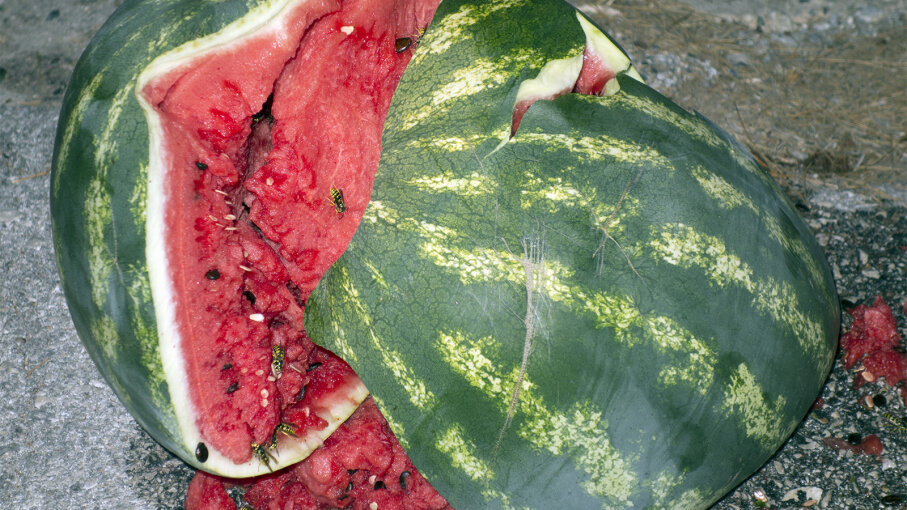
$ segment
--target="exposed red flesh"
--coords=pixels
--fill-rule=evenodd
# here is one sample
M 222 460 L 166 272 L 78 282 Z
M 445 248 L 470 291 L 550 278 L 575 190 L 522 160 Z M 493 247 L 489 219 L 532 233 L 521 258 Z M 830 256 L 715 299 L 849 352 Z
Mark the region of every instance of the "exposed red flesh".
M 587 46 L 584 50 L 582 69 L 574 87 L 573 92 L 581 94 L 598 95 L 602 93 L 607 82 L 616 77 L 616 71 L 612 69 L 604 59 Z
M 303 435 L 305 428 L 323 428 L 326 424 L 313 412 L 320 406 L 309 386 L 313 378 L 305 369 L 319 353 L 303 331 L 303 304 L 325 271 L 348 245 L 368 201 L 380 151 L 380 137 L 392 94 L 412 53 L 395 51 L 395 39 L 416 35 L 430 20 L 439 0 L 347 1 L 302 2 L 289 16 L 284 27 L 251 37 L 187 67 L 179 68 L 149 83 L 143 93 L 162 119 L 167 206 L 165 216 L 168 262 L 191 401 L 198 414 L 197 424 L 205 443 L 238 464 L 252 458 L 251 443 L 267 444 L 279 423 L 293 423 Z M 327 363 L 315 374 L 331 373 L 339 390 L 352 375 L 344 363 Z M 279 375 L 272 371 L 272 345 L 285 350 L 284 368 Z M 342 189 L 346 211 L 338 215 L 329 190 Z M 256 117 L 271 96 L 270 111 Z M 305 399 L 297 398 L 306 386 Z
M 907 378 L 907 354 L 895 350 L 901 345 L 901 337 L 897 330 L 897 325 L 890 308 L 881 297 L 877 295 L 872 306 L 859 305 L 848 313 L 854 318 L 850 329 L 840 338 L 840 345 L 846 352 L 844 363 L 845 368 L 850 368 L 862 360 L 864 371 L 857 379 L 861 384 L 868 377 L 872 380 L 879 377 L 884 377 L 887 383 L 892 386 Z M 903 392 L 905 404 L 907 406 L 907 392 Z
M 511 137 L 516 134 L 523 117 L 533 103 L 540 100 L 551 100 L 570 92 L 589 95 L 600 95 L 604 89 L 606 83 L 616 77 L 617 73 L 602 57 L 595 53 L 591 47 L 586 46 L 583 53 L 583 63 L 579 74 L 575 83 L 559 91 L 544 95 L 522 99 L 515 104 L 513 114 L 511 129 Z
M 884 452 L 884 446 L 879 437 L 875 434 L 871 434 L 862 439 L 858 444 L 852 444 L 845 439 L 833 437 L 827 437 L 823 439 L 823 443 L 829 447 L 838 450 L 848 450 L 858 454 L 862 453 L 879 457 Z
M 395 438 L 374 402 L 369 398 L 321 447 L 305 460 L 283 471 L 246 481 L 244 500 L 257 510 L 292 508 L 310 510 L 324 510 L 340 508 L 355 510 L 369 510 L 372 503 L 385 510 L 438 510 L 451 508 L 446 501 L 435 491 L 413 465 Z M 235 510 L 235 504 L 227 496 L 225 484 L 234 482 L 199 471 L 191 483 L 185 506 L 186 510 Z

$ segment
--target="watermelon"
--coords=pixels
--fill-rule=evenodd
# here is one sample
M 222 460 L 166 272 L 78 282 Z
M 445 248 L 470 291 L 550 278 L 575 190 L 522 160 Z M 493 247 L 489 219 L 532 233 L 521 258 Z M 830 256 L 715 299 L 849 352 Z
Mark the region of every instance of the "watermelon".
M 645 85 L 621 48 L 579 12 L 559 0 L 480 2 L 474 0 L 224 1 L 126 1 L 100 31 L 76 66 L 59 121 L 53 167 L 51 206 L 57 260 L 75 327 L 100 371 L 133 416 L 160 443 L 198 470 L 238 479 L 258 475 L 276 491 L 296 481 L 267 474 L 302 460 L 340 456 L 369 442 L 350 430 L 391 430 L 412 458 L 394 468 L 423 476 L 456 508 L 701 508 L 718 499 L 761 465 L 805 415 L 832 363 L 840 318 L 833 283 L 821 250 L 775 183 L 744 150 L 705 118 L 683 110 Z M 217 483 L 201 477 L 191 497 L 225 500 Z M 251 487 L 252 496 L 279 506 L 271 489 Z M 377 505 L 355 487 L 356 505 Z M 306 474 L 315 459 L 285 472 Z M 323 505 L 328 496 L 299 495 Z M 377 419 L 369 392 L 385 416 Z

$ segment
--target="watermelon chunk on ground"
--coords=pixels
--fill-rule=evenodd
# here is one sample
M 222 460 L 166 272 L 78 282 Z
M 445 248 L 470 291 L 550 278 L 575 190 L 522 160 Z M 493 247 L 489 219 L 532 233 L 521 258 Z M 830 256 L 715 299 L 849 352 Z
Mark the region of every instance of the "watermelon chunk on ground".
M 901 338 L 891 309 L 881 296 L 877 296 L 871 306 L 861 304 L 847 312 L 854 318 L 851 327 L 840 339 L 840 346 L 845 350 L 844 367 L 849 369 L 861 361 L 865 370 L 857 377 L 857 382 L 884 377 L 887 383 L 892 387 L 907 379 L 907 354 L 901 351 Z M 902 396 L 907 406 L 907 392 Z

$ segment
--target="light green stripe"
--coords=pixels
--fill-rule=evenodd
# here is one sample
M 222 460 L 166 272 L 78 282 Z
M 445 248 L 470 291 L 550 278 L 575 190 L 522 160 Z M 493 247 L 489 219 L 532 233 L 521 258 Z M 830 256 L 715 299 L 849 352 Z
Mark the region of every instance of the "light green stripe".
M 737 164 L 766 183 L 773 184 L 770 177 L 757 165 L 750 155 L 741 150 L 737 145 L 729 142 L 720 136 L 709 124 L 694 116 L 682 111 L 677 111 L 660 102 L 653 101 L 649 98 L 628 94 L 621 94 L 603 97 L 578 95 L 579 99 L 596 105 L 607 104 L 612 97 L 622 105 L 643 112 L 654 118 L 662 120 L 688 135 L 692 138 L 731 155 Z
M 137 230 L 143 238 L 146 230 L 147 204 L 148 198 L 147 194 L 148 188 L 148 165 L 146 163 L 141 165 L 136 169 L 137 175 L 136 183 L 129 200 L 130 205 L 129 209 L 133 219 L 133 222 Z
M 427 103 L 407 114 L 401 121 L 401 129 L 414 129 L 431 118 L 445 118 L 460 103 L 457 99 L 465 99 L 500 86 L 515 78 L 519 70 L 541 68 L 547 61 L 536 51 L 519 49 L 514 53 L 502 55 L 495 60 L 478 59 L 467 66 L 456 70 L 451 80 L 434 88 Z M 508 122 L 505 130 L 509 136 L 509 123 L 511 119 L 504 119 Z
M 471 135 L 467 137 L 461 136 L 447 136 L 432 138 L 419 138 L 407 142 L 407 147 L 414 149 L 429 150 L 450 153 L 460 152 L 472 149 L 488 139 L 488 135 L 484 133 Z
M 110 161 L 108 157 L 110 154 L 115 152 L 117 148 L 116 137 L 120 135 L 119 124 L 119 120 L 127 101 L 131 98 L 134 90 L 134 81 L 130 81 L 130 86 L 124 87 L 117 91 L 107 111 L 107 118 L 105 126 L 98 141 L 97 148 L 95 155 L 95 164 L 99 174 L 106 176 Z M 103 75 L 112 71 L 106 68 L 98 74 Z
M 479 6 L 471 5 L 464 5 L 456 12 L 436 21 L 432 29 L 432 43 L 425 54 L 437 55 L 445 52 L 453 45 L 466 39 L 468 34 L 465 29 L 480 25 L 476 24 L 495 13 L 506 9 L 510 9 L 525 4 L 529 0 L 498 0 L 485 3 Z
M 494 471 L 481 459 L 475 454 L 476 448 L 463 437 L 463 431 L 459 424 L 455 424 L 439 435 L 436 448 L 450 457 L 452 466 L 463 471 L 474 481 L 480 482 L 492 480 L 496 477 Z
M 592 137 L 575 134 L 547 133 L 527 133 L 518 133 L 508 144 L 529 144 L 533 146 L 543 147 L 546 152 L 566 150 L 579 162 L 603 163 L 613 161 L 618 161 L 629 164 L 658 168 L 660 172 L 670 173 L 674 171 L 674 165 L 670 160 L 650 146 L 642 145 L 629 141 L 602 135 Z
M 803 352 L 815 359 L 817 369 L 826 362 L 824 357 L 819 355 L 823 350 L 824 339 L 822 327 L 802 312 L 797 293 L 787 282 L 779 282 L 770 277 L 760 278 L 756 277 L 751 267 L 738 256 L 730 252 L 721 239 L 701 233 L 683 224 L 664 225 L 660 228 L 652 227 L 653 237 L 649 242 L 652 257 L 683 268 L 696 267 L 704 271 L 711 284 L 724 288 L 732 286 L 743 289 L 753 296 L 753 305 L 759 310 L 767 314 L 781 327 L 791 332 L 797 339 Z
M 778 416 L 782 416 L 786 400 L 780 394 L 773 403 L 769 402 L 763 390 L 745 364 L 741 363 L 737 368 L 724 392 L 723 408 L 727 416 L 734 418 L 746 432 L 747 436 L 759 440 L 766 449 L 773 448 L 778 438 L 783 437 L 789 425 L 778 420 Z
M 536 448 L 557 455 L 567 455 L 587 477 L 579 485 L 589 494 L 610 499 L 611 503 L 627 504 L 635 486 L 637 476 L 628 463 L 610 443 L 607 422 L 603 418 L 603 413 L 590 402 L 578 403 L 565 412 L 547 407 L 542 398 L 533 394 L 534 384 L 524 374 L 516 413 L 522 418 L 517 434 Z M 492 338 L 465 338 L 461 332 L 440 333 L 435 345 L 441 355 L 452 369 L 497 405 L 502 415 L 502 423 L 510 408 L 511 390 L 519 379 L 519 366 L 513 366 L 509 373 L 504 371 L 502 362 L 488 358 L 486 352 L 496 350 L 497 341 Z
M 631 346 L 642 341 L 666 355 L 683 353 L 687 359 L 683 364 L 667 363 L 658 380 L 665 385 L 685 384 L 702 394 L 707 392 L 714 376 L 715 354 L 708 344 L 695 336 L 671 318 L 657 315 L 643 315 L 635 304 L 628 298 L 592 292 L 570 282 L 574 276 L 571 270 L 556 260 L 548 259 L 542 254 L 538 261 L 538 272 L 545 276 L 539 279 L 536 290 L 553 301 L 561 303 L 575 311 L 593 317 L 598 327 L 613 329 L 617 340 Z M 420 235 L 425 239 L 421 246 L 422 255 L 435 265 L 456 274 L 464 285 L 485 282 L 506 281 L 519 285 L 526 285 L 526 275 L 523 260 L 512 252 L 482 248 L 467 250 L 457 247 L 457 231 L 422 222 L 419 226 Z
M 410 402 L 419 409 L 424 411 L 434 404 L 435 397 L 423 380 L 419 379 L 404 358 L 399 352 L 385 344 L 393 342 L 386 342 L 377 336 L 371 322 L 371 318 L 362 302 L 358 290 L 353 286 L 345 268 L 340 268 L 343 293 L 342 301 L 356 312 L 357 317 L 368 330 L 371 343 L 381 356 L 383 365 L 393 373 L 394 377 L 407 392 Z M 337 343 L 346 342 L 346 338 L 338 337 Z M 342 351 L 352 350 L 346 347 L 341 347 Z
M 74 135 L 83 131 L 80 130 L 86 112 L 88 108 L 95 100 L 95 95 L 103 80 L 104 75 L 96 74 L 86 86 L 81 88 L 79 96 L 67 119 L 66 127 L 59 148 L 57 155 L 56 164 L 58 170 L 62 170 L 69 162 L 69 154 Z M 62 173 L 59 173 L 54 183 L 54 187 L 53 191 L 54 197 L 59 197 L 60 193 L 61 177 Z
M 787 251 L 794 254 L 799 260 L 805 264 L 815 289 L 821 290 L 827 295 L 826 279 L 815 258 L 808 251 L 801 237 L 797 236 L 786 235 L 776 218 L 767 214 L 756 206 L 750 198 L 746 196 L 721 177 L 700 166 L 692 168 L 692 174 L 708 195 L 718 201 L 719 205 L 724 209 L 731 210 L 741 207 L 746 208 L 759 217 L 771 238 L 777 242 Z
M 486 176 L 476 172 L 474 172 L 467 177 L 455 177 L 452 172 L 448 171 L 436 175 L 416 177 L 408 181 L 408 184 L 421 191 L 432 193 L 452 193 L 461 197 L 480 196 L 491 195 L 493 192 L 494 182 Z
M 95 176 L 90 182 L 85 198 L 83 210 L 86 216 L 86 227 L 85 232 L 88 238 L 88 265 L 91 290 L 94 304 L 100 310 L 105 310 L 108 293 L 109 279 L 115 265 L 115 261 L 106 239 L 106 231 L 112 226 L 112 219 L 111 198 L 104 184 L 105 179 L 100 176 Z
M 665 470 L 660 473 L 651 481 L 652 491 L 656 501 L 655 508 L 659 510 L 684 510 L 702 508 L 705 498 L 698 488 L 690 489 L 679 496 L 673 495 L 674 490 L 684 484 L 684 475 L 671 472 Z

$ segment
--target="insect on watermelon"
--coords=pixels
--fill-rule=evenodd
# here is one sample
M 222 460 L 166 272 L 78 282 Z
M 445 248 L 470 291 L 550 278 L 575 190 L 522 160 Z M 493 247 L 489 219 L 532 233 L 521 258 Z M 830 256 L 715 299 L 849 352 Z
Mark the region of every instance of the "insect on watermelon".
M 346 210 L 343 193 L 341 189 L 332 187 L 330 189 L 330 197 L 333 205 L 335 209 L 338 214 L 338 218 L 342 218 L 343 214 Z

